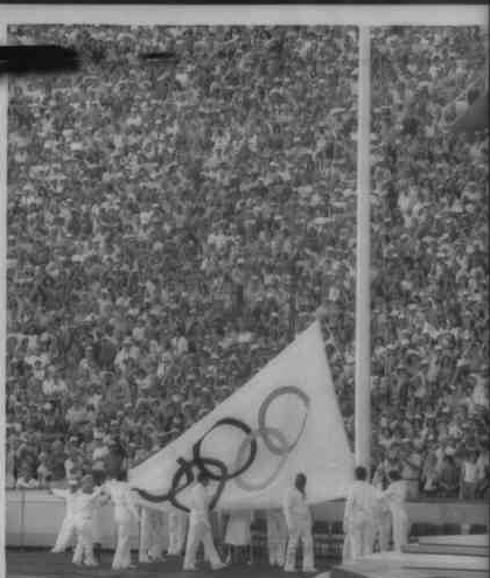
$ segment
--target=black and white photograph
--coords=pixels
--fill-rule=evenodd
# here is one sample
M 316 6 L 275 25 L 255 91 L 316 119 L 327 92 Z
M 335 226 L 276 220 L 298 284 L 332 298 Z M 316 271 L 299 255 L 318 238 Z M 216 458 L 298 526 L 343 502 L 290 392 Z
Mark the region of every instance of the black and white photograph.
M 88 7 L 0 11 L 0 197 L 6 245 L 2 249 L 2 347 L 4 502 L 4 575 L 10 578 L 98 577 L 173 578 L 215 574 L 224 578 L 280 577 L 284 573 L 321 578 L 483 578 L 489 572 L 489 366 L 488 7 L 480 6 L 369 6 L 143 7 Z

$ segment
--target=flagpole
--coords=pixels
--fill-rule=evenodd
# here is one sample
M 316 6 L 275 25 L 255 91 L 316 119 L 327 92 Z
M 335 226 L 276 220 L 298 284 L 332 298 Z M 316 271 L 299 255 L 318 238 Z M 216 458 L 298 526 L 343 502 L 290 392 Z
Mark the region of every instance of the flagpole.
M 370 441 L 371 429 L 370 406 L 370 149 L 370 36 L 370 29 L 366 26 L 359 26 L 359 66 L 358 89 L 358 129 L 357 152 L 357 244 L 356 301 L 355 392 L 355 456 L 357 465 L 370 466 Z
M 0 351 L 4 352 L 6 347 L 7 319 L 7 163 L 8 99 L 8 78 L 6 74 L 0 76 L 0 232 L 0 326 L 2 330 L 0 334 Z M 0 45 L 7 44 L 7 28 L 6 19 L 0 19 Z M 3 354 L 0 363 L 0 380 L 1 384 L 6 384 L 6 358 Z M 0 524 L 0 549 L 4 552 L 5 544 L 5 519 L 3 515 Z M 2 427 L 4 426 L 5 406 L 5 395 L 0 395 L 0 422 Z M 6 445 L 2 442 L 0 450 L 0 463 L 5 464 Z M 0 499 L 0 511 L 6 511 L 6 493 L 2 492 Z

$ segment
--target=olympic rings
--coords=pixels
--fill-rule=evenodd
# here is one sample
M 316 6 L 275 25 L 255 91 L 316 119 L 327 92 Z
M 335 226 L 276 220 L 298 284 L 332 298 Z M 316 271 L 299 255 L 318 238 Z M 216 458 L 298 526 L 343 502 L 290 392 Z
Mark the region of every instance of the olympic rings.
M 209 470 L 204 464 L 206 460 L 201 457 L 201 445 L 207 435 L 217 428 L 223 425 L 229 425 L 242 430 L 248 436 L 251 432 L 251 428 L 243 422 L 235 418 L 224 418 L 220 420 L 203 435 L 193 446 L 193 459 L 200 471 L 205 472 L 213 481 L 220 481 L 222 476 L 218 476 Z M 255 438 L 251 438 L 250 451 L 248 458 L 240 468 L 233 472 L 226 473 L 225 477 L 225 481 L 231 480 L 247 470 L 255 459 L 257 452 L 257 443 Z
M 287 451 L 283 451 L 281 455 L 281 459 L 275 471 L 262 482 L 254 483 L 243 480 L 243 474 L 235 478 L 234 483 L 240 488 L 246 491 L 257 491 L 265 489 L 277 476 L 282 469 L 287 459 Z M 287 450 L 288 445 L 285 437 L 280 430 L 273 428 L 265 428 L 262 430 L 253 430 L 243 441 L 238 451 L 235 463 L 235 467 L 239 464 L 243 455 L 246 445 L 250 438 L 255 439 L 259 436 L 265 441 L 266 436 L 275 436 L 277 440 L 281 443 L 284 449 Z
M 300 389 L 294 386 L 283 386 L 272 391 L 266 398 L 259 409 L 258 422 L 258 431 L 262 433 L 268 429 L 265 424 L 266 416 L 268 410 L 272 402 L 277 398 L 283 395 L 294 394 L 298 396 L 303 402 L 308 411 L 310 404 L 310 398 Z M 268 450 L 275 455 L 282 455 L 285 453 L 290 453 L 298 443 L 301 437 L 305 427 L 307 418 L 307 412 L 306 412 L 299 432 L 294 442 L 286 446 L 285 448 L 279 447 L 273 443 L 267 435 L 262 435 L 262 438 Z
M 195 461 L 188 462 L 182 459 L 179 460 L 181 465 L 175 474 L 172 483 L 172 488 L 168 495 L 168 499 L 173 506 L 184 511 L 189 512 L 189 508 L 179 502 L 177 495 L 191 485 L 194 480 L 194 476 L 192 472 L 192 466 L 195 465 Z M 216 467 L 220 470 L 221 475 L 218 479 L 218 487 L 212 501 L 217 502 L 223 491 L 226 483 L 226 477 L 228 472 L 225 464 L 219 460 L 208 458 L 202 458 L 202 461 Z M 178 485 L 183 476 L 186 476 L 187 480 L 183 486 Z M 200 467 L 197 467 L 202 471 Z
M 135 491 L 143 498 L 148 501 L 155 503 L 158 503 L 163 502 L 169 500 L 169 494 L 157 495 L 151 494 L 146 491 L 142 489 L 136 488 L 131 488 Z
M 145 500 L 156 503 L 168 501 L 175 507 L 186 512 L 191 511 L 179 501 L 178 495 L 194 483 L 195 478 L 193 469 L 196 468 L 200 473 L 204 473 L 212 480 L 219 482 L 211 504 L 216 504 L 221 496 L 227 481 L 234 479 L 236 486 L 246 491 L 258 491 L 267 487 L 277 476 L 283 467 L 288 455 L 296 446 L 300 440 L 305 427 L 311 400 L 306 393 L 296 386 L 283 386 L 274 390 L 267 396 L 259 409 L 258 418 L 258 429 L 252 430 L 248 425 L 236 418 L 224 418 L 217 421 L 192 447 L 192 460 L 177 458 L 178 467 L 172 479 L 171 488 L 167 494 L 154 495 L 137 488 L 133 488 Z M 266 426 L 266 416 L 271 404 L 276 398 L 288 394 L 293 394 L 300 398 L 307 410 L 303 419 L 300 430 L 295 440 L 289 445 L 283 433 L 276 428 Z M 206 436 L 214 430 L 223 425 L 228 425 L 242 430 L 246 435 L 239 447 L 234 465 L 235 470 L 230 472 L 223 462 L 214 458 L 206 458 L 201 455 L 201 447 Z M 254 483 L 243 480 L 242 476 L 250 467 L 256 458 L 258 446 L 257 441 L 259 435 L 270 453 L 282 457 L 275 471 L 262 482 Z M 212 471 L 208 466 L 219 469 L 219 475 Z M 244 455 L 248 445 L 249 453 L 244 461 Z
M 193 466 L 197 465 L 194 460 L 189 462 L 180 457 L 177 461 L 179 467 L 173 477 L 171 489 L 168 493 L 160 495 L 154 495 L 142 489 L 134 488 L 140 495 L 145 500 L 155 503 L 159 503 L 169 501 L 175 507 L 186 512 L 190 512 L 189 508 L 182 504 L 178 499 L 178 495 L 192 484 L 195 478 L 192 470 Z M 202 458 L 202 462 L 218 468 L 221 474 L 218 478 L 218 486 L 212 501 L 218 501 L 225 487 L 227 472 L 227 468 L 225 464 L 219 460 L 208 458 Z M 183 485 L 179 484 L 184 476 L 187 479 Z

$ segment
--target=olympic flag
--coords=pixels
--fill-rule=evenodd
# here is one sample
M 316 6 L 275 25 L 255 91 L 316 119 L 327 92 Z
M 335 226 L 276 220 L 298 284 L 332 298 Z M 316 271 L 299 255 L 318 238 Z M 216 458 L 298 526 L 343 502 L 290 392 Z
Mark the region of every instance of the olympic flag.
M 143 505 L 165 510 L 170 504 L 185 509 L 189 492 L 199 471 L 205 470 L 212 476 L 211 486 L 219 495 L 216 509 L 263 509 L 281 506 L 285 489 L 292 486 L 296 473 L 303 472 L 308 476 L 307 495 L 309 503 L 313 504 L 344 497 L 353 477 L 354 459 L 349 447 L 335 393 L 319 323 L 315 322 L 247 383 L 179 437 L 159 452 L 130 471 L 129 480 L 132 487 L 141 490 L 139 499 Z

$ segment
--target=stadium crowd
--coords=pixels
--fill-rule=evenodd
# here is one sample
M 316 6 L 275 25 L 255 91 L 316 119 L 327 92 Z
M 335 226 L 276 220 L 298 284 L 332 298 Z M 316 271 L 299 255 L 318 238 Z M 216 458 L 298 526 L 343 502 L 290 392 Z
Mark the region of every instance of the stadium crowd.
M 11 42 L 51 42 L 77 46 L 86 57 L 78 74 L 14 79 L 9 84 L 8 202 L 7 487 L 31 487 L 61 483 L 83 471 L 94 471 L 101 480 L 108 472 L 136 464 L 168 443 L 243 384 L 315 318 L 322 320 L 327 352 L 348 435 L 353 438 L 357 61 L 357 31 L 346 27 L 153 28 L 10 26 Z M 373 30 L 372 239 L 372 413 L 375 481 L 385 485 L 387 471 L 396 467 L 410 484 L 411 498 L 428 495 L 474 499 L 488 495 L 488 288 L 487 135 L 471 137 L 442 130 L 442 112 L 484 66 L 483 37 L 477 28 L 391 28 Z M 168 61 L 142 64 L 138 52 L 164 50 L 177 55 Z

